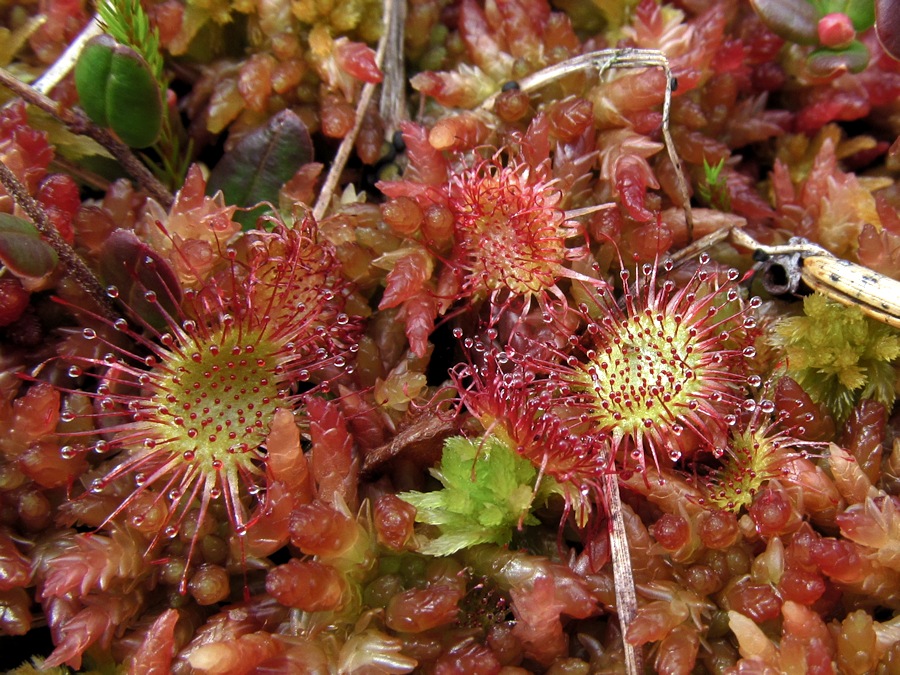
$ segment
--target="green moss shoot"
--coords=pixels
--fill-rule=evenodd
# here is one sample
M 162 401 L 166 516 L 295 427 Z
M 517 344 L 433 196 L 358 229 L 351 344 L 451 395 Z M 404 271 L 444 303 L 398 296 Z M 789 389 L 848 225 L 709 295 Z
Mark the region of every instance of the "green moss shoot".
M 895 382 L 897 378 L 894 362 L 900 355 L 900 333 L 888 326 L 868 318 L 857 307 L 848 307 L 830 300 L 822 294 L 816 293 L 804 299 L 803 307 L 804 315 L 783 319 L 776 325 L 772 342 L 784 350 L 787 364 L 787 374 L 798 382 L 815 402 L 826 406 L 839 421 L 846 420 L 854 406 L 862 399 L 871 399 L 882 403 L 890 410 L 896 397 Z
M 449 555 L 464 548 L 483 543 L 507 544 L 518 526 L 538 524 L 537 519 L 529 513 L 534 503 L 537 472 L 534 466 L 493 435 L 481 440 L 454 436 L 445 442 L 440 466 L 430 472 L 445 486 L 440 490 L 426 493 L 406 492 L 398 495 L 417 509 L 417 521 L 438 527 L 440 535 L 421 544 L 418 551 L 435 556 Z M 552 481 L 545 477 L 547 488 Z

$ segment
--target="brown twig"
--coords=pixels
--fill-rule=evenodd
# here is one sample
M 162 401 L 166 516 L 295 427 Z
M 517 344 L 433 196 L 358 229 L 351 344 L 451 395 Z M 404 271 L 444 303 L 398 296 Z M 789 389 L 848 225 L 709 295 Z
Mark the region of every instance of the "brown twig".
M 28 103 L 37 106 L 59 120 L 75 133 L 88 136 L 104 146 L 136 181 L 167 211 L 174 201 L 174 196 L 131 151 L 129 147 L 123 143 L 108 131 L 95 125 L 85 116 L 77 111 L 64 108 L 54 101 L 11 75 L 7 70 L 0 68 L 0 82 Z
M 114 321 L 119 318 L 104 288 L 98 279 L 72 247 L 61 237 L 40 206 L 31 196 L 26 188 L 4 162 L 0 161 L 0 182 L 19 207 L 29 216 L 38 230 L 46 241 L 57 252 L 65 273 L 69 276 L 97 302 L 100 311 L 105 318 Z
M 622 633 L 625 658 L 626 674 L 637 675 L 644 672 L 641 651 L 625 639 L 626 632 L 636 616 L 637 605 L 627 533 L 625 527 L 617 474 L 613 472 L 603 476 L 603 483 L 608 505 L 611 529 L 610 536 L 611 555 L 616 598 L 616 608 Z
M 368 83 L 363 87 L 355 113 L 355 121 L 351 132 L 346 135 L 339 147 L 315 204 L 313 211 L 313 216 L 317 221 L 322 219 L 330 203 L 345 166 L 348 160 L 361 127 L 365 113 L 372 99 L 376 85 Z
M 383 67 L 384 77 L 379 104 L 379 113 L 385 124 L 385 135 L 388 140 L 392 139 L 394 133 L 398 128 L 400 122 L 408 118 L 406 95 L 406 85 L 404 47 L 404 37 L 407 9 L 406 0 L 386 0 L 384 4 L 386 33 L 384 63 Z
M 331 202 L 332 198 L 361 128 L 365 114 L 372 100 L 377 84 L 367 83 L 362 88 L 355 112 L 355 120 L 353 128 L 344 138 L 339 147 L 313 209 L 313 216 L 317 221 L 322 219 Z M 376 63 L 380 69 L 383 63 L 388 39 L 388 33 L 386 29 L 379 42 L 376 52 Z M 385 13 L 387 17 L 387 6 L 394 0 L 384 0 Z

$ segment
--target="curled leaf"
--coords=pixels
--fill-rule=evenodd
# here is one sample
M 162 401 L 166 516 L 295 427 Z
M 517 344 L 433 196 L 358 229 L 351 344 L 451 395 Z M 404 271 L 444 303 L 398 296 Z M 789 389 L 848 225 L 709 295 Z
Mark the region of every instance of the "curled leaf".
M 376 84 L 382 82 L 383 74 L 377 64 L 375 51 L 363 43 L 350 41 L 345 38 L 339 38 L 334 44 L 335 58 L 338 65 L 345 71 L 360 81 Z

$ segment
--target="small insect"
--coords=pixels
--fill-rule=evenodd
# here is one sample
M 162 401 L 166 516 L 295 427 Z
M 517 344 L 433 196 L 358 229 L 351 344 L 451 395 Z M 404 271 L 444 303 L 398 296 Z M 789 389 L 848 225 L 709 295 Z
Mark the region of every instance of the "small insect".
M 800 237 L 791 238 L 787 245 L 769 246 L 761 244 L 741 230 L 736 228 L 730 231 L 731 242 L 752 249 L 754 258 L 761 266 L 763 287 L 773 295 L 801 295 L 808 290 L 817 291 L 842 304 L 857 307 L 866 315 L 900 330 L 900 282 L 862 266 L 837 257 L 825 249 Z

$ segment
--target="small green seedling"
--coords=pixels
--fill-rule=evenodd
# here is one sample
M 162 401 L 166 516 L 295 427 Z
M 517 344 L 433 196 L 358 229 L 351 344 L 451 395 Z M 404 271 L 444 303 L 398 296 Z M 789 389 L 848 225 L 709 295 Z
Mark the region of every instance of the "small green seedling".
M 704 181 L 698 185 L 698 195 L 703 202 L 723 211 L 730 211 L 730 198 L 726 178 L 721 174 L 726 162 L 724 157 L 717 163 L 710 165 L 704 156 L 703 160 L 704 174 Z
M 75 66 L 75 81 L 81 105 L 91 120 L 101 126 L 110 128 L 126 144 L 135 148 L 145 148 L 156 142 L 162 126 L 163 104 L 159 86 L 145 59 L 133 49 L 117 42 L 111 36 L 103 34 L 91 39 L 86 45 Z

